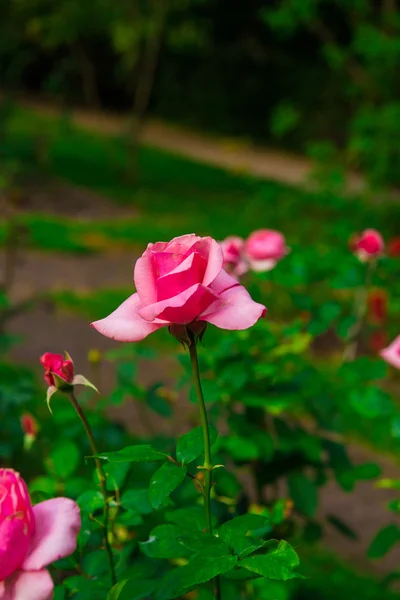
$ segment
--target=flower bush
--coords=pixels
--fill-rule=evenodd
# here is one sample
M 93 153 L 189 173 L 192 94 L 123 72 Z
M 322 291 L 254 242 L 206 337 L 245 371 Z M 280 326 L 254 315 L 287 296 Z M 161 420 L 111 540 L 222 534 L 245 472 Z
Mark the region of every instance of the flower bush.
M 76 372 L 71 356 L 47 353 L 40 358 L 54 415 L 46 415 L 42 387 L 19 367 L 1 380 L 8 396 L 18 400 L 3 413 L 10 433 L 2 439 L 4 464 L 28 472 L 30 496 L 21 477 L 9 468 L 0 470 L 0 553 L 0 598 L 7 600 L 48 600 L 54 585 L 56 599 L 159 600 L 176 598 L 268 600 L 272 598 L 289 599 L 303 583 L 302 548 L 321 538 L 327 525 L 352 538 L 358 534 L 341 515 L 318 516 L 319 492 L 332 475 L 342 489 L 350 494 L 358 481 L 373 480 L 381 487 L 396 487 L 396 480 L 381 479 L 377 463 L 353 464 L 345 440 L 351 434 L 387 451 L 399 451 L 398 411 L 390 391 L 393 375 L 386 364 L 399 368 L 398 341 L 370 352 L 370 337 L 380 332 L 394 334 L 388 282 L 399 272 L 395 257 L 385 257 L 382 235 L 366 230 L 349 249 L 343 247 L 333 261 L 303 263 L 294 246 L 290 254 L 282 233 L 263 229 L 243 240 L 234 236 L 219 244 L 211 238 L 188 235 L 149 245 L 134 267 L 135 293 L 110 315 L 92 324 L 97 331 L 124 344 L 104 355 L 90 353 L 98 368 L 105 361 L 116 364 L 116 388 L 92 404 L 93 384 Z M 163 361 L 142 339 L 163 328 L 165 346 L 179 367 L 177 386 L 166 380 L 147 386 L 138 384 L 137 367 L 142 360 Z M 132 399 L 147 419 L 139 437 L 105 418 L 105 409 Z M 193 425 L 175 439 L 156 430 L 151 415 L 162 421 L 173 417 L 189 405 Z M 371 558 L 381 556 L 400 539 L 396 524 L 377 533 L 368 551 Z M 329 296 L 305 287 L 328 277 Z M 40 560 L 32 560 L 43 528 L 47 531 Z M 283 305 L 274 308 L 274 298 L 278 293 Z M 21 456 L 24 436 L 31 437 Z M 76 385 L 86 386 L 77 396 Z M 36 576 L 37 589 L 29 582 Z M 51 516 L 55 528 L 46 525 Z

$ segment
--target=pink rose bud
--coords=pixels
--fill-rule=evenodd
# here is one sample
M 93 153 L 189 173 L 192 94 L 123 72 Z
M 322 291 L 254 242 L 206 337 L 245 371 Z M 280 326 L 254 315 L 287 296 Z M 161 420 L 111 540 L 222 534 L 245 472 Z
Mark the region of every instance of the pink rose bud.
M 91 324 L 95 329 L 107 337 L 124 342 L 140 341 L 159 328 L 179 325 L 188 326 L 193 334 L 193 322 L 210 323 L 222 329 L 235 330 L 247 329 L 256 323 L 265 313 L 266 307 L 254 302 L 244 287 L 223 269 L 223 252 L 220 245 L 210 237 L 201 238 L 192 233 L 175 238 L 169 242 L 160 242 L 149 244 L 142 256 L 136 263 L 134 271 L 134 279 L 137 292 L 131 296 L 109 316 Z
M 32 507 L 30 497 L 25 483 L 17 472 L 11 469 L 0 469 L 0 597 L 9 600 L 20 600 L 31 598 L 47 600 L 51 599 L 54 586 L 51 576 L 45 567 L 54 562 L 75 552 L 77 537 L 81 526 L 79 506 L 69 498 L 56 498 L 42 502 Z
M 400 369 L 400 336 L 398 336 L 389 346 L 383 349 L 380 353 L 381 357 L 388 363 L 395 367 L 395 368 Z
M 45 370 L 44 378 L 48 385 L 58 387 L 62 386 L 62 382 L 57 382 L 59 381 L 53 377 L 55 375 L 67 384 L 72 384 L 74 372 L 73 362 L 69 356 L 64 357 L 60 354 L 55 354 L 47 352 L 40 357 L 40 362 Z
M 350 240 L 350 248 L 360 260 L 365 261 L 377 258 L 383 254 L 384 248 L 384 241 L 381 235 L 377 230 L 371 229 L 367 229 L 360 234 L 354 234 Z
M 279 260 L 285 257 L 290 250 L 286 245 L 284 236 L 279 231 L 264 229 L 255 231 L 250 235 L 245 244 L 245 254 L 250 266 L 253 270 L 258 272 L 267 271 L 273 269 Z
M 47 352 L 40 357 L 40 362 L 45 369 L 44 378 L 48 385 L 47 396 L 47 401 L 48 407 L 51 413 L 50 401 L 53 394 L 58 391 L 70 393 L 75 385 L 83 385 L 91 388 L 98 392 L 97 388 L 88 380 L 82 375 L 74 375 L 74 367 L 72 359 L 66 351 L 65 358 L 60 354 L 55 354 Z
M 231 236 L 220 242 L 223 253 L 223 268 L 230 274 L 237 279 L 246 272 L 248 271 L 248 266 L 244 258 L 244 241 L 242 238 L 235 236 Z

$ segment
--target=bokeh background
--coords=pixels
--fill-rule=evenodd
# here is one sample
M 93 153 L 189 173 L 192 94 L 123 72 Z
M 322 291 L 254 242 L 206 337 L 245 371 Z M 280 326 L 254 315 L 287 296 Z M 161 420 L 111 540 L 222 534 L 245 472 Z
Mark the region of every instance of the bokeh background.
M 222 239 L 229 235 L 244 236 L 263 226 L 283 232 L 292 253 L 267 277 L 246 282 L 259 298 L 263 293 L 271 322 L 280 325 L 301 319 L 312 339 L 310 362 L 335 363 L 342 344 L 332 323 L 344 332 L 346 315 L 336 324 L 343 303 L 347 312 L 351 297 L 340 291 L 360 285 L 360 274 L 348 246 L 350 235 L 367 227 L 380 229 L 388 244 L 387 268 L 373 285 L 384 291 L 384 317 L 372 313 L 360 350 L 373 361 L 379 350 L 399 332 L 400 176 L 400 8 L 397 0 L 247 0 L 59 0 L 0 0 L 0 240 L 3 265 L 0 301 L 1 366 L 0 399 L 0 447 L 6 462 L 15 452 L 38 476 L 40 467 L 16 449 L 22 438 L 18 417 L 39 398 L 37 358 L 46 351 L 69 351 L 82 372 L 92 376 L 105 395 L 113 392 L 116 364 L 102 357 L 116 346 L 89 328 L 89 323 L 108 314 L 133 291 L 132 267 L 147 243 L 190 232 Z M 370 465 L 357 475 L 358 484 L 348 494 L 331 478 L 324 487 L 299 549 L 308 580 L 288 589 L 289 597 L 328 600 L 335 597 L 382 600 L 399 597 L 394 586 L 400 573 L 399 512 L 395 492 L 376 488 L 377 475 L 393 481 L 399 474 L 398 378 L 393 372 L 388 385 L 393 404 L 387 422 L 358 431 L 358 419 L 380 417 L 388 407 L 369 397 L 375 409 L 349 415 L 344 446 L 357 465 Z M 107 413 L 112 422 L 123 423 L 136 435 L 160 432 L 170 436 L 185 430 L 194 408 L 180 391 L 173 416 L 150 410 L 137 399 L 135 390 L 117 392 Z M 130 372 L 146 389 L 161 381 L 172 389 L 181 374 L 166 332 L 142 344 L 158 351 L 158 366 L 137 355 L 138 374 Z M 367 552 L 372 539 L 382 527 L 392 527 L 383 542 L 384 551 Z M 369 363 L 362 363 L 358 375 L 369 379 Z M 315 493 L 305 486 L 299 493 L 303 497 Z M 12 425 L 4 416 L 12 404 Z M 24 385 L 14 387 L 19 376 Z

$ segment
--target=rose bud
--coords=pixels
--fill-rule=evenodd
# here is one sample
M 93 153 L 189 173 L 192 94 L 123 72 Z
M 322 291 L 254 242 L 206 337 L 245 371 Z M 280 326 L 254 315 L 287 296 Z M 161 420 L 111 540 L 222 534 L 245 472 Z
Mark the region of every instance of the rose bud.
M 253 270 L 259 272 L 268 271 L 274 268 L 278 261 L 285 257 L 290 251 L 286 244 L 284 236 L 280 232 L 267 229 L 255 231 L 250 235 L 245 244 L 245 256 L 250 265 Z
M 374 229 L 367 229 L 360 234 L 354 234 L 349 241 L 350 248 L 359 259 L 364 262 L 370 260 L 380 257 L 383 253 L 384 249 L 384 241 L 380 233 Z

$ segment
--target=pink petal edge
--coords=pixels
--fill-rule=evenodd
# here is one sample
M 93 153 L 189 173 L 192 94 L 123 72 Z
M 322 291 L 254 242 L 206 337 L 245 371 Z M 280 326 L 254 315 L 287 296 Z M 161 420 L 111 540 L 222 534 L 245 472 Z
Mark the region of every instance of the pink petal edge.
M 216 311 L 211 313 L 212 306 L 197 319 L 202 320 L 210 323 L 220 328 L 230 330 L 244 330 L 254 325 L 266 312 L 266 307 L 253 301 L 250 295 L 243 286 L 237 285 L 222 293 L 220 297 L 222 304 L 219 309 L 215 303 Z

